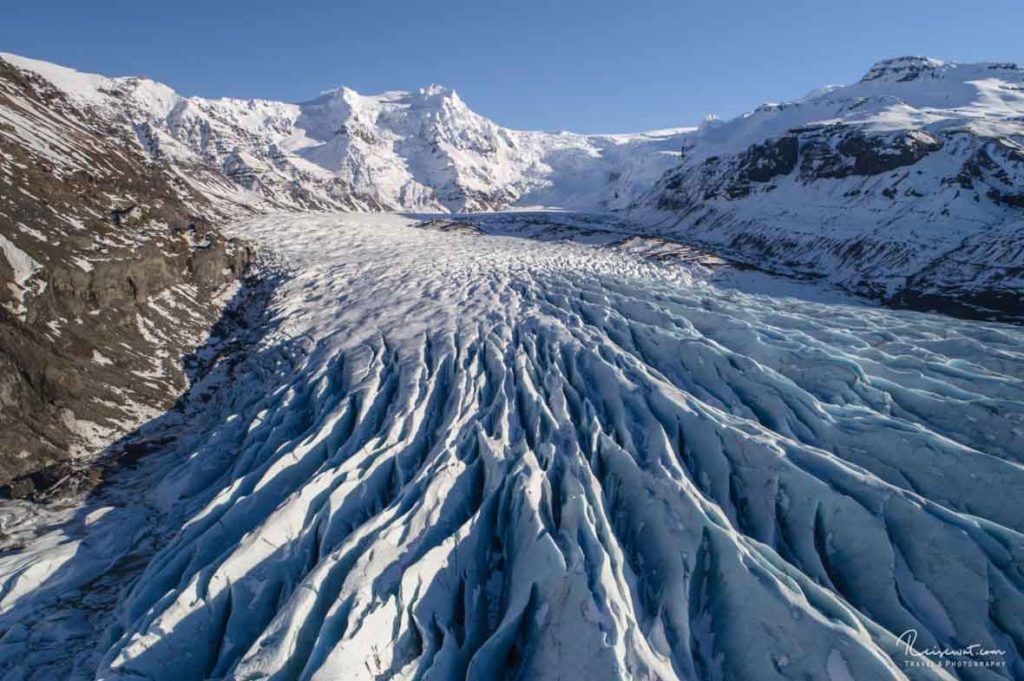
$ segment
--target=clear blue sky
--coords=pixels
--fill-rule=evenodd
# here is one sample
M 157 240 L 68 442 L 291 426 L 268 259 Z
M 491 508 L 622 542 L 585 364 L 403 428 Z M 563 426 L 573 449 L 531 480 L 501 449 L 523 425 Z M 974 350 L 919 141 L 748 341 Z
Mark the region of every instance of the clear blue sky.
M 310 0 L 291 7 L 287 0 L 179 0 L 172 2 L 141 0 L 13 0 L 0 14 L 0 49 L 109 75 L 144 75 L 169 84 L 183 94 L 301 101 L 342 83 L 366 93 L 440 83 L 456 88 L 470 107 L 506 126 L 533 129 L 615 132 L 692 124 L 708 113 L 731 117 L 762 102 L 795 98 L 822 84 L 853 82 L 879 58 L 915 53 L 961 61 L 991 60 L 1024 62 L 1024 0 L 871 0 L 855 3 L 795 0 L 632 0 L 551 0 L 402 0 L 384 1 Z

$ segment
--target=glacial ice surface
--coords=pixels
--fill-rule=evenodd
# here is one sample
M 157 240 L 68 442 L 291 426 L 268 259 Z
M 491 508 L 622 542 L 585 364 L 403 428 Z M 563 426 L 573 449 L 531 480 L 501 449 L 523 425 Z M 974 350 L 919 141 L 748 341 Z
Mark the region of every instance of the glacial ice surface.
M 74 540 L 51 529 L 0 560 L 0 659 L 10 663 L 6 678 L 22 678 L 72 652 L 46 646 L 22 624 L 47 612 L 88 608 L 66 594 L 85 593 L 116 564 L 128 575 L 94 653 L 76 652 L 76 674 L 104 679 L 422 680 L 479 679 L 847 680 L 1024 678 L 1024 333 L 1018 327 L 745 292 L 716 286 L 701 266 L 648 257 L 635 249 L 416 227 L 414 218 L 390 215 L 277 215 L 236 224 L 234 231 L 280 254 L 291 273 L 276 291 L 267 335 L 164 448 L 156 488 L 92 519 Z M 910 628 L 918 632 L 917 647 L 978 645 L 1005 650 L 1000 668 L 912 668 L 896 637 Z M 159 536 L 148 555 L 137 546 Z

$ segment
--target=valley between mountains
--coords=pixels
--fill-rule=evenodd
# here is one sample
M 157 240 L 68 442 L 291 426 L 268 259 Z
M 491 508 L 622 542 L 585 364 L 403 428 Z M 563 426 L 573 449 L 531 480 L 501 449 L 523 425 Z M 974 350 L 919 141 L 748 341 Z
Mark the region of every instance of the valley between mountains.
M 1024 72 L 1009 64 L 961 65 L 914 57 L 881 62 L 858 83 L 763 107 L 733 121 L 630 136 L 509 131 L 471 112 L 452 91 L 440 88 L 367 97 L 342 88 L 303 104 L 186 98 L 142 78 L 104 78 L 6 54 L 0 64 L 0 271 L 9 280 L 3 295 L 3 420 L 21 428 L 1 453 L 12 498 L 0 502 L 0 679 L 154 680 L 623 679 L 674 681 L 1013 679 L 1024 677 L 1024 362 L 1021 295 L 1024 266 Z M 927 649 L 957 649 L 956 665 L 928 664 Z

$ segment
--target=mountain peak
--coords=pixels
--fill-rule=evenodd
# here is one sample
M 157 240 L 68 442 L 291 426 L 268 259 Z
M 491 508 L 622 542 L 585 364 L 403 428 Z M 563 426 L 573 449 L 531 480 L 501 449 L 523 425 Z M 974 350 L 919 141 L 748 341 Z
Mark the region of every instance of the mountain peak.
M 431 84 L 426 86 L 411 90 L 391 90 L 375 94 L 363 94 L 347 86 L 342 86 L 321 92 L 317 98 L 304 103 L 314 103 L 343 102 L 350 106 L 360 107 L 364 103 L 372 106 L 373 102 L 381 103 L 398 102 L 428 104 L 437 106 L 445 102 L 450 102 L 464 105 L 455 90 L 449 87 L 437 84 Z
M 440 84 L 430 84 L 425 87 L 419 88 L 417 92 L 419 94 L 426 97 L 439 97 L 443 98 L 452 97 L 458 97 L 454 89 Z
M 905 56 L 895 58 L 885 59 L 874 64 L 860 81 L 864 82 L 882 80 L 893 82 L 900 82 L 914 80 L 923 74 L 940 71 L 951 64 L 938 59 L 921 56 Z
M 420 103 L 418 104 L 430 109 L 452 107 L 456 109 L 468 111 L 468 107 L 453 88 L 437 84 L 431 84 L 424 87 L 420 88 L 410 94 L 410 100 Z

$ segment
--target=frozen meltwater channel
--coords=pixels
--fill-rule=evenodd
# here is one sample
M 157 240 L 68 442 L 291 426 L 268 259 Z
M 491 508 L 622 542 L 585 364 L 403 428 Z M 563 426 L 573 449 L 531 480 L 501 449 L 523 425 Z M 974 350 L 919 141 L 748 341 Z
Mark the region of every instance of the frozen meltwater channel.
M 588 679 L 823 679 L 1024 678 L 1024 333 L 1013 327 L 727 291 L 706 282 L 698 269 L 662 264 L 612 248 L 422 229 L 400 216 L 267 216 L 236 226 L 237 232 L 280 253 L 292 274 L 275 293 L 272 330 L 195 422 L 195 431 L 153 495 L 178 528 L 119 603 L 98 667 L 102 679 Z M 917 648 L 974 645 L 1003 650 L 1004 666 L 944 670 L 912 665 L 896 637 L 913 628 Z M 7 574 L 4 607 L 33 593 Z

